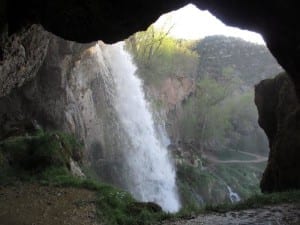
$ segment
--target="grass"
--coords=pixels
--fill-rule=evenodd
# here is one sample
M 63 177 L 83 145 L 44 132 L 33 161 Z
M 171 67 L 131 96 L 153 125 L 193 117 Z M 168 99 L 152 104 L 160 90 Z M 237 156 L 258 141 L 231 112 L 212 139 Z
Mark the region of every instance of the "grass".
M 273 193 L 267 194 L 258 194 L 251 197 L 243 201 L 236 204 L 225 204 L 213 205 L 209 205 L 205 207 L 205 212 L 224 212 L 237 210 L 241 210 L 253 208 L 257 208 L 262 207 L 266 205 L 270 205 L 286 203 L 300 203 L 300 190 L 290 190 L 292 191 L 280 192 Z
M 82 145 L 76 141 L 75 137 L 59 132 L 44 132 L 40 130 L 39 131 L 31 135 L 11 137 L 0 142 L 0 184 L 5 184 L 12 183 L 16 180 L 26 181 L 33 180 L 41 176 L 44 172 L 53 167 L 70 169 L 70 159 L 80 162 L 82 158 Z
M 293 190 L 289 191 L 267 194 L 258 194 L 251 197 L 241 202 L 233 204 L 225 204 L 207 205 L 203 207 L 185 207 L 181 209 L 177 214 L 172 215 L 172 219 L 188 219 L 197 215 L 212 213 L 225 213 L 231 211 L 236 211 L 257 208 L 269 205 L 288 203 L 300 204 L 300 190 Z
M 243 200 L 260 192 L 259 187 L 260 174 L 264 171 L 252 165 L 238 164 L 222 164 L 216 165 L 211 169 L 202 170 L 201 168 L 191 166 L 187 164 L 177 165 L 177 184 L 183 207 L 192 207 L 196 206 L 200 207 L 206 204 L 217 204 L 225 202 L 230 203 L 227 186 L 229 184 L 233 191 L 238 193 Z
M 128 193 L 122 190 L 106 184 L 90 179 L 85 179 L 74 177 L 64 168 L 58 168 L 54 167 L 46 170 L 35 180 L 43 185 L 61 187 L 68 187 L 83 188 L 97 192 L 96 193 L 96 199 L 97 219 L 102 223 L 109 225 L 143 225 L 141 224 L 149 225 L 171 217 L 171 215 L 163 212 L 159 207 L 152 203 L 139 203 Z
M 82 148 L 73 136 L 62 133 L 56 132 L 44 132 L 40 131 L 33 135 L 27 136 L 22 136 L 12 137 L 5 140 L 0 143 L 0 151 L 2 155 L 2 160 L 1 166 L 3 167 L 7 166 L 12 167 L 16 169 L 31 172 L 38 172 L 43 170 L 51 166 L 65 166 L 69 167 L 69 161 L 72 157 L 75 161 L 79 161 L 82 157 L 81 148 Z
M 70 157 L 80 159 L 81 155 L 80 150 L 80 146 L 73 137 L 59 133 L 49 133 L 41 132 L 35 135 L 24 137 L 14 137 L 0 143 L 0 184 L 13 184 L 20 181 L 38 183 L 42 185 L 61 187 L 71 187 L 88 189 L 96 192 L 96 198 L 95 202 L 97 211 L 97 218 L 99 222 L 109 225 L 145 225 L 156 224 L 167 219 L 186 218 L 195 214 L 212 212 L 223 212 L 231 210 L 238 210 L 250 208 L 256 208 L 265 205 L 282 203 L 287 202 L 300 202 L 300 191 L 295 191 L 262 195 L 256 195 L 238 204 L 234 204 L 208 205 L 202 208 L 194 204 L 190 204 L 185 207 L 177 214 L 172 214 L 164 213 L 159 206 L 153 203 L 144 203 L 138 202 L 128 193 L 110 185 L 99 182 L 93 179 L 83 178 L 78 178 L 71 175 L 68 163 Z M 186 178 L 186 183 L 181 183 L 189 192 L 187 184 L 202 189 L 203 183 L 199 182 L 199 177 L 208 184 L 214 181 L 216 178 L 210 174 L 206 174 L 200 171 L 193 171 L 196 168 L 182 167 L 178 175 Z M 235 171 L 237 177 L 243 176 L 244 171 L 239 167 L 234 167 L 229 170 L 224 167 L 222 171 L 226 174 Z
M 245 199 L 256 194 L 260 192 L 259 187 L 259 183 L 261 175 L 263 171 L 258 168 L 253 167 L 252 165 L 245 164 L 241 164 L 235 163 L 237 164 L 221 164 L 216 166 L 215 174 L 223 180 L 226 184 L 231 186 L 233 190 L 239 194 L 242 199 Z
M 84 188 L 89 190 L 96 191 L 97 195 L 96 203 L 97 209 L 97 217 L 100 223 L 101 222 L 108 225 L 146 225 L 155 224 L 168 219 L 188 218 L 200 214 L 206 214 L 212 212 L 219 212 L 221 213 L 229 211 L 261 207 L 265 205 L 268 205 L 284 203 L 300 203 L 300 190 L 268 194 L 258 194 L 253 196 L 242 202 L 234 204 L 225 204 L 207 205 L 203 207 L 198 207 L 195 205 L 190 205 L 181 209 L 178 213 L 174 214 L 165 213 L 152 207 L 151 204 L 137 202 L 130 194 L 117 188 L 89 179 L 82 179 L 71 176 L 64 168 L 51 168 L 42 173 L 38 180 L 41 184 L 46 185 L 64 187 L 71 187 Z
M 128 193 L 113 186 L 96 181 L 95 179 L 74 177 L 71 173 L 69 163 L 71 158 L 76 161 L 80 161 L 82 157 L 81 146 L 74 137 L 60 132 L 45 132 L 41 131 L 29 136 L 21 136 L 8 138 L 0 143 L 0 185 L 14 185 L 23 182 L 37 183 L 43 185 L 59 187 L 67 187 L 84 188 L 96 192 L 96 201 L 97 217 L 100 222 L 109 225 L 135 225 L 144 224 L 146 225 L 156 223 L 170 216 L 169 214 L 163 212 L 159 206 L 153 203 L 139 203 Z M 84 168 L 88 171 L 88 168 Z

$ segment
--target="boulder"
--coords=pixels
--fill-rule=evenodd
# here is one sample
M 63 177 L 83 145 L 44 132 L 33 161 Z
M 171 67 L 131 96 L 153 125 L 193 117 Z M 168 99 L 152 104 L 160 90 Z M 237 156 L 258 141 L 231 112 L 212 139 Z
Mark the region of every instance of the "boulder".
M 255 103 L 257 107 L 259 115 L 259 125 L 263 128 L 269 140 L 270 151 L 268 163 L 262 178 L 260 185 L 262 192 L 268 192 L 281 191 L 300 188 L 300 137 L 300 109 L 296 94 L 293 87 L 293 84 L 286 73 L 283 73 L 272 79 L 265 79 L 255 86 Z

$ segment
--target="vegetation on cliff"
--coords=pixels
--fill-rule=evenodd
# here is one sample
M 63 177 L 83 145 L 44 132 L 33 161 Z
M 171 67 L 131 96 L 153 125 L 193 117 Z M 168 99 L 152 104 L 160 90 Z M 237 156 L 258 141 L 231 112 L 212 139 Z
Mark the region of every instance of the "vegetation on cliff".
M 221 36 L 208 37 L 202 40 L 192 42 L 174 39 L 150 26 L 147 31 L 138 33 L 127 40 L 127 47 L 132 54 L 138 68 L 137 74 L 144 80 L 144 88 L 155 110 L 162 111 L 165 118 L 172 144 L 172 152 L 177 162 L 177 181 L 184 206 L 199 206 L 207 203 L 230 202 L 228 190 L 228 185 L 244 199 L 259 192 L 259 182 L 266 163 L 265 157 L 268 153 L 268 146 L 267 139 L 257 123 L 258 117 L 254 102 L 254 96 L 253 85 L 263 79 L 277 74 L 282 69 L 264 46 L 250 43 L 237 38 L 232 38 Z M 166 80 L 170 79 L 177 79 L 183 87 L 177 86 L 168 91 L 186 93 L 185 97 L 179 98 L 174 102 L 175 97 L 165 97 L 168 90 L 163 86 Z M 185 90 L 183 79 L 189 79 L 194 85 L 190 86 L 190 91 Z M 168 82 L 169 87 L 173 82 Z M 234 163 L 229 163 L 232 159 Z
M 153 25 L 148 28 L 146 32 L 139 32 L 127 39 L 126 42 L 127 49 L 131 52 L 138 68 L 137 74 L 141 77 L 147 86 L 158 86 L 164 78 L 172 76 L 185 76 L 187 71 L 192 75 L 195 71 L 198 60 L 198 54 L 192 50 L 193 42 L 182 40 L 178 40 L 168 36 L 167 33 L 157 30 Z
M 33 179 L 33 177 L 43 175 L 48 171 L 54 168 L 70 169 L 70 160 L 78 161 L 82 161 L 82 146 L 78 143 L 74 137 L 60 132 L 46 132 L 39 130 L 30 134 L 10 137 L 1 141 L 0 145 L 1 161 L 1 183 L 5 181 L 5 178 L 11 178 L 15 176 L 20 179 Z
M 1 141 L 0 146 L 0 185 L 13 187 L 21 182 L 28 183 L 59 187 L 72 187 L 88 189 L 96 192 L 96 199 L 95 201 L 98 221 L 110 225 L 151 224 L 170 216 L 162 212 L 162 208 L 154 203 L 139 203 L 127 192 L 95 180 L 87 172 L 83 177 L 79 177 L 73 174 L 70 164 L 72 160 L 82 165 L 82 157 L 83 145 L 78 142 L 74 136 L 59 132 L 44 132 L 42 129 L 37 131 L 23 135 L 13 136 Z

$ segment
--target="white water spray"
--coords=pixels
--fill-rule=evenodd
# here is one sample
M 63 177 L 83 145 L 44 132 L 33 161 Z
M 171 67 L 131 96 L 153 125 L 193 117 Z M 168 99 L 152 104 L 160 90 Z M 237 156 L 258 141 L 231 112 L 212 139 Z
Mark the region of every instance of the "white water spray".
M 240 201 L 241 200 L 238 194 L 237 193 L 232 191 L 231 187 L 227 185 L 228 193 L 229 191 L 229 196 L 231 203 L 235 203 Z
M 171 212 L 175 212 L 179 210 L 180 206 L 177 193 L 176 182 L 176 173 L 168 154 L 166 147 L 160 140 L 155 131 L 153 118 L 143 92 L 141 80 L 135 74 L 136 68 L 130 56 L 123 48 L 123 44 L 120 43 L 103 48 L 105 60 L 113 77 L 115 83 L 114 106 L 123 128 L 129 139 L 128 143 L 124 144 L 124 153 L 128 166 L 128 174 L 130 181 L 129 189 L 136 198 L 141 201 L 149 201 L 157 203 L 166 211 Z

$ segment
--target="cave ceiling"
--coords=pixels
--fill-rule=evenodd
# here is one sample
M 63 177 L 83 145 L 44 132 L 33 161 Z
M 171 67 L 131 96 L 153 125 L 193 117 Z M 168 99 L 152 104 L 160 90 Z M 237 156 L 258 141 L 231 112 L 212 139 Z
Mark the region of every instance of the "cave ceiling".
M 250 1 L 230 0 L 196 0 L 192 1 L 178 0 L 159 0 L 147 1 L 129 0 L 125 1 L 117 0 L 87 0 L 83 1 L 77 0 L 48 0 L 40 1 L 34 0 L 22 1 L 10 0 L 5 1 L 1 0 L 0 20 L 1 30 L 7 29 L 9 33 L 13 33 L 24 26 L 35 23 L 41 24 L 47 30 L 63 38 L 83 43 L 101 40 L 107 43 L 117 42 L 126 38 L 135 32 L 146 29 L 152 23 L 162 14 L 179 8 L 189 3 L 192 3 L 202 10 L 208 10 L 228 25 L 235 26 L 261 33 L 265 40 L 269 49 L 279 62 L 291 76 L 296 86 L 296 91 L 300 97 L 300 29 L 299 22 L 300 20 L 299 7 L 296 1 L 292 0 L 254 0 Z

